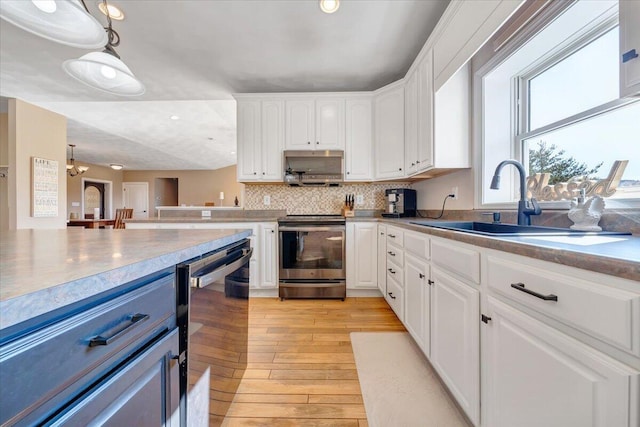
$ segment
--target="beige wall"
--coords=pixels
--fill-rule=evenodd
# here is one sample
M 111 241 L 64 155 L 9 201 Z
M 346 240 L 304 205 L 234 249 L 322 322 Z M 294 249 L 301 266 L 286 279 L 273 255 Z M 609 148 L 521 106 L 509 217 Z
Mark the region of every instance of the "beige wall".
M 448 199 L 445 206 L 445 210 L 466 210 L 473 209 L 474 205 L 474 182 L 473 169 L 465 169 L 445 175 L 414 183 L 411 187 L 416 190 L 418 209 L 442 209 L 444 198 L 451 193 L 452 187 L 458 187 L 458 200 Z
M 66 163 L 67 121 L 65 117 L 16 99 L 9 99 L 8 122 L 8 163 L 9 169 L 8 184 L 8 225 L 10 229 L 59 228 L 66 228 L 66 200 L 67 196 L 66 177 Z M 58 161 L 58 213 L 57 217 L 37 218 L 31 217 L 31 160 L 33 156 Z
M 9 179 L 6 175 L 4 178 L 0 177 L 0 231 L 9 229 L 8 189 L 8 183 Z M 0 113 L 0 166 L 7 166 L 9 162 L 8 159 L 8 113 Z
M 224 206 L 233 206 L 236 195 L 242 206 L 243 190 L 244 185 L 237 182 L 236 171 L 236 164 L 228 167 L 215 170 L 169 171 L 124 171 L 123 182 L 149 182 L 149 206 L 151 211 L 156 205 L 154 198 L 155 192 L 155 178 L 178 178 L 178 203 L 187 205 L 202 206 L 207 202 L 214 202 L 216 206 L 220 206 L 219 193 L 223 191 L 225 195 Z
M 66 206 L 68 219 L 69 213 L 74 212 L 78 213 L 80 218 L 82 218 L 81 211 L 81 206 L 71 206 L 75 203 L 81 204 L 83 188 L 83 182 L 87 180 L 94 180 L 98 182 L 110 182 L 112 189 L 112 206 L 107 208 L 109 212 L 105 214 L 108 218 L 114 218 L 116 208 L 122 208 L 123 204 L 122 191 L 123 171 L 116 171 L 110 168 L 92 164 L 75 161 L 77 166 L 89 166 L 89 170 L 83 174 L 73 177 L 67 176 L 67 201 Z

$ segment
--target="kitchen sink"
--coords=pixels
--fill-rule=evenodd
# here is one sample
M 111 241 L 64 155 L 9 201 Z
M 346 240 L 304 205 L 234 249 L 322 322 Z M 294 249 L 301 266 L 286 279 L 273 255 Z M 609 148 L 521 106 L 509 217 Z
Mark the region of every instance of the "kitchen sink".
M 548 236 L 585 236 L 608 235 L 629 235 L 632 233 L 626 232 L 600 231 L 582 231 L 563 228 L 509 224 L 466 221 L 412 221 L 409 223 L 417 225 L 450 230 L 475 234 L 495 236 L 525 236 L 529 235 Z

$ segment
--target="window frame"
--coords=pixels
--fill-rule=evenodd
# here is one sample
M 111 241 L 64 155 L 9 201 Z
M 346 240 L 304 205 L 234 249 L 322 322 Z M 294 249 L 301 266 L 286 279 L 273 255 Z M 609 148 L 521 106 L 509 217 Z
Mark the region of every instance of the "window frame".
M 528 169 L 528 151 L 524 150 L 525 141 L 558 129 L 572 125 L 640 101 L 632 98 L 617 98 L 535 129 L 529 129 L 529 81 L 594 41 L 619 25 L 618 12 L 616 8 L 581 28 L 566 40 L 559 44 L 511 78 L 510 84 L 512 92 L 510 120 L 511 142 L 510 150 L 512 158 L 517 159 Z M 517 200 L 498 202 L 484 202 L 485 191 L 489 191 L 482 184 L 486 168 L 491 166 L 485 164 L 484 122 L 486 115 L 485 108 L 483 79 L 502 64 L 507 58 L 534 37 L 559 15 L 567 11 L 571 7 L 565 3 L 564 7 L 550 7 L 535 19 L 474 73 L 474 110 L 480 119 L 475 126 L 474 137 L 480 149 L 473 152 L 477 171 L 475 175 L 476 199 L 474 204 L 476 209 L 512 209 L 517 204 Z M 605 199 L 608 208 L 640 208 L 640 198 Z M 570 208 L 570 200 L 561 201 L 544 201 L 539 203 L 543 209 L 552 209 L 565 210 Z M 512 180 L 517 179 L 513 173 Z

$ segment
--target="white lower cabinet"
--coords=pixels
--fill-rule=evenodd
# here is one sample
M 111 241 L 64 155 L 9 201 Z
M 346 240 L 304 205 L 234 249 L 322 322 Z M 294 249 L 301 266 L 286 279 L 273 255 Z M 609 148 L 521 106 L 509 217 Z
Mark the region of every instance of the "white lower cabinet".
M 405 290 L 404 294 L 405 300 L 405 304 L 404 323 L 407 329 L 418 345 L 428 357 L 430 353 L 430 309 L 431 305 L 430 290 L 430 267 L 428 263 L 409 254 L 405 253 L 404 280 Z
M 349 222 L 346 227 L 346 251 L 347 289 L 369 288 L 377 288 L 378 273 L 376 267 L 378 254 L 377 247 L 378 240 L 377 227 L 377 223 L 373 222 Z
M 480 417 L 480 378 L 479 353 L 480 349 L 479 338 L 479 291 L 471 286 L 453 277 L 438 267 L 432 265 L 431 276 L 433 283 L 431 287 L 431 337 L 430 360 L 433 366 L 474 425 L 479 425 Z
M 379 224 L 378 227 L 378 244 L 377 249 L 378 253 L 377 262 L 377 272 L 378 288 L 383 296 L 386 295 L 386 260 L 387 254 L 386 249 L 387 229 L 385 225 Z
M 393 310 L 400 321 L 404 323 L 404 305 L 403 290 L 401 284 L 397 282 L 397 279 L 388 273 L 387 278 L 385 298 L 390 306 Z
M 278 240 L 277 223 L 264 223 L 260 225 L 260 250 L 261 256 L 259 260 L 260 264 L 260 280 L 256 287 L 262 289 L 278 288 L 277 242 Z
M 482 425 L 494 427 L 540 427 L 620 426 L 629 427 L 639 425 L 638 412 L 640 404 L 639 385 L 639 373 L 604 354 L 494 298 L 489 295 L 483 314 L 489 317 L 483 325 L 482 346 L 483 376 L 482 401 Z

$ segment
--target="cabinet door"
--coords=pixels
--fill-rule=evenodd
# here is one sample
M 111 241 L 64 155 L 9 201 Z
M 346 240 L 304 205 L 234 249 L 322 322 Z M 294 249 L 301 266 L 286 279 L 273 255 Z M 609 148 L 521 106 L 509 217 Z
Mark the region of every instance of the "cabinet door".
M 315 141 L 311 141 L 315 144 L 315 149 L 330 150 L 344 150 L 345 144 L 345 100 L 341 98 L 322 98 L 315 101 Z
M 372 106 L 371 99 L 350 99 L 346 101 L 346 134 L 345 149 L 346 181 L 369 181 L 373 179 L 372 166 L 373 143 L 372 138 Z
M 621 60 L 620 71 L 620 97 L 640 95 L 640 27 L 639 23 L 640 11 L 640 2 L 636 1 L 625 0 L 619 2 L 620 43 L 620 56 Z
M 427 356 L 430 354 L 430 305 L 429 265 L 426 261 L 420 260 L 410 255 L 405 254 L 404 278 L 405 286 L 405 326 L 419 346 Z
M 239 181 L 254 181 L 259 179 L 261 175 L 260 165 L 261 153 L 261 101 L 254 101 L 242 100 L 237 103 L 237 175 Z
M 376 268 L 378 252 L 377 247 L 378 236 L 376 223 L 351 223 L 347 225 L 347 248 L 346 252 L 347 270 L 347 288 L 377 288 L 377 275 L 378 273 Z
M 408 175 L 416 172 L 418 165 L 417 161 L 418 151 L 418 74 L 415 70 L 407 79 L 405 87 L 405 134 L 404 138 L 405 144 L 405 170 Z
M 386 226 L 382 225 L 378 225 L 378 245 L 377 268 L 377 272 L 378 288 L 384 297 L 386 294 L 386 272 L 387 274 L 386 265 L 387 254 L 386 251 Z
M 418 95 L 418 123 L 417 146 L 417 168 L 419 172 L 434 166 L 433 155 L 433 105 L 434 101 L 433 92 L 433 67 L 432 52 L 430 49 L 420 63 L 417 71 L 418 79 L 417 85 Z
M 375 111 L 375 170 L 376 178 L 382 179 L 390 178 L 404 177 L 404 90 L 401 86 L 376 96 L 374 103 Z
M 479 358 L 479 291 L 449 275 L 439 268 L 432 266 L 431 275 L 433 283 L 431 289 L 431 363 L 456 399 L 460 406 L 475 425 L 479 425 L 479 379 L 480 375 Z
M 275 223 L 260 224 L 261 234 L 261 255 L 260 260 L 261 266 L 260 270 L 261 274 L 261 279 L 257 286 L 262 289 L 277 288 L 278 283 L 277 272 L 277 232 Z
M 315 149 L 316 144 L 315 131 L 315 125 L 314 121 L 315 117 L 314 100 L 312 99 L 286 100 L 286 114 L 285 137 L 287 149 L 307 149 L 311 150 Z
M 262 155 L 257 157 L 261 162 L 261 179 L 271 181 L 283 181 L 282 153 L 284 145 L 284 102 L 277 100 L 266 100 L 262 102 L 262 132 L 261 151 Z
M 639 373 L 492 297 L 488 297 L 485 309 L 490 319 L 487 324 L 483 324 L 482 357 L 484 366 L 483 377 L 483 425 L 500 427 L 515 426 L 526 427 L 551 426 L 626 426 L 638 425 L 637 412 L 639 384 Z M 630 402 L 637 407 L 630 408 Z

